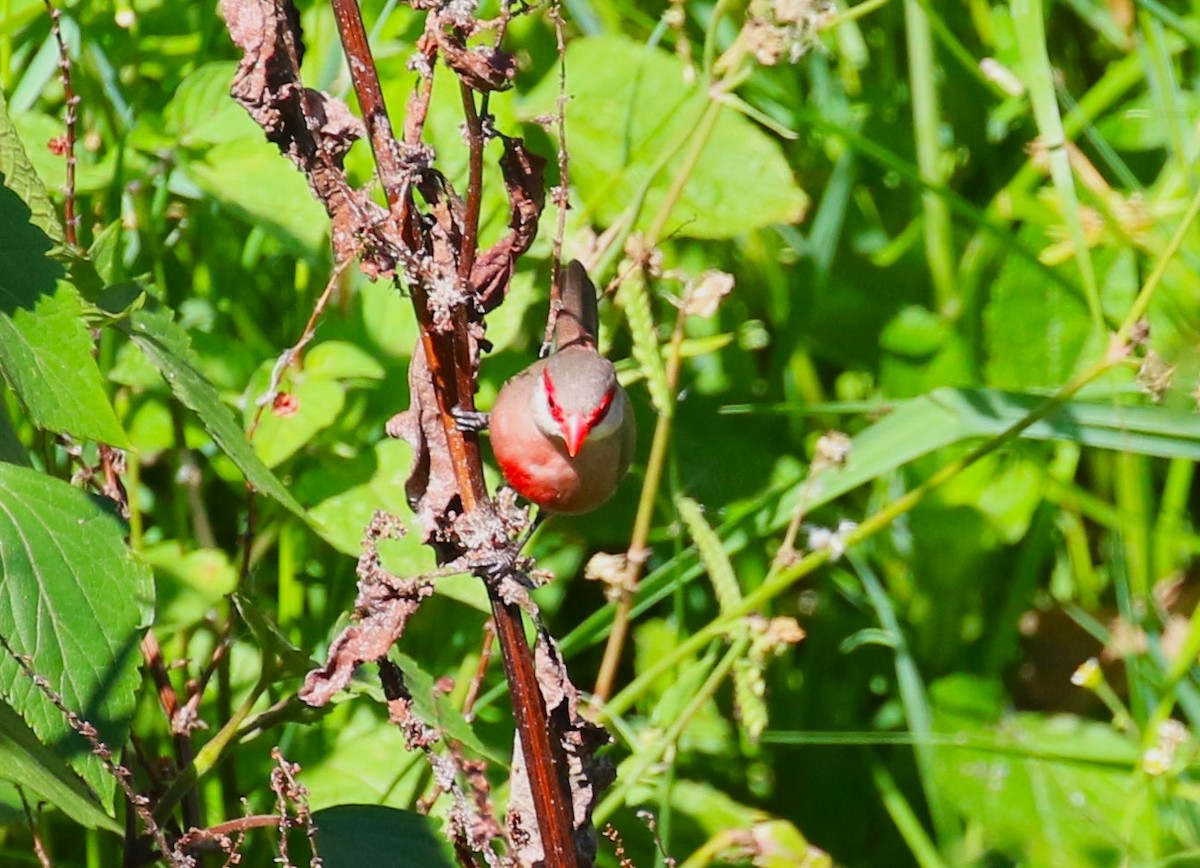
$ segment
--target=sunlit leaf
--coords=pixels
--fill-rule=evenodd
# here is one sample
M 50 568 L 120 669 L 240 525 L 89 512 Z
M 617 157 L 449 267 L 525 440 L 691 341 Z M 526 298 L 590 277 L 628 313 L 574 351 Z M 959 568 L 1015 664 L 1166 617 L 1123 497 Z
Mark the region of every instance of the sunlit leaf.
M 0 463 L 0 631 L 15 653 L 26 656 L 34 672 L 47 679 L 69 708 L 97 727 L 101 738 L 113 749 L 124 745 L 140 681 L 140 635 L 150 616 L 153 587 L 150 570 L 133 555 L 125 543 L 126 526 L 101 501 L 63 482 L 25 468 Z M 115 786 L 85 742 L 72 734 L 62 713 L 41 693 L 7 653 L 0 658 L 0 683 L 4 699 L 23 717 L 43 743 L 54 745 L 96 792 L 110 796 Z
M 615 35 L 575 39 L 568 46 L 565 62 L 570 72 L 567 123 L 570 132 L 571 180 L 581 191 L 587 207 L 603 225 L 615 222 L 649 182 L 639 225 L 646 226 L 663 203 L 710 98 L 699 83 L 690 83 L 683 60 L 666 52 Z M 699 238 L 729 238 L 772 223 L 793 223 L 803 218 L 808 201 L 775 139 L 732 108 L 722 107 L 709 137 L 672 212 L 669 228 L 683 236 Z M 525 119 L 554 112 L 559 84 L 556 67 L 519 106 Z
M 73 820 L 90 828 L 100 828 L 119 833 L 122 827 L 103 811 L 81 780 L 59 756 L 40 742 L 21 717 L 6 703 L 0 701 L 0 778 L 18 785 L 59 808 Z
M 174 322 L 169 311 L 142 309 L 121 326 L 166 380 L 175 396 L 186 406 L 196 412 L 204 426 L 216 442 L 258 490 L 274 499 L 296 515 L 307 521 L 304 509 L 256 455 L 231 411 L 221 400 L 216 390 L 198 370 L 186 331 Z
M 55 242 L 36 224 L 28 206 L 8 186 L 0 186 L 0 372 L 28 410 L 31 420 L 40 427 L 122 447 L 128 443 L 102 385 L 99 369 L 93 356 L 93 343 L 82 319 L 83 308 L 61 265 L 48 257 Z

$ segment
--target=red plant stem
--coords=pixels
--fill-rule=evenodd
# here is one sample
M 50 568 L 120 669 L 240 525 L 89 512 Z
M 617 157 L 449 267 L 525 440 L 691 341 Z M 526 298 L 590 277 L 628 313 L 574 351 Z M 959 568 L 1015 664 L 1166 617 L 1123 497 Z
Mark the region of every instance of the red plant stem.
M 565 760 L 559 765 L 557 752 L 552 745 L 552 732 L 535 672 L 533 658 L 523 632 L 521 610 L 517 605 L 503 602 L 493 590 L 489 595 L 503 662 L 518 727 L 547 866 L 570 868 L 577 864 L 570 807 L 570 792 Z M 543 728 L 531 734 L 521 721 L 535 721 Z M 510 653 L 510 649 L 523 649 L 523 653 Z
M 533 653 L 525 637 L 520 607 L 503 602 L 496 589 L 489 584 L 489 594 L 514 710 L 514 717 L 525 758 L 542 845 L 549 865 L 569 867 L 577 864 L 569 795 L 564 764 L 555 760 L 562 747 L 555 742 L 536 674 Z M 427 302 L 427 291 L 419 279 L 410 282 L 411 295 L 439 405 L 463 508 L 468 512 L 479 508 L 487 499 L 477 438 L 463 436 L 449 410 L 457 406 L 472 407 L 474 386 L 465 313 L 461 308 L 455 316 L 454 335 L 437 333 Z M 398 218 L 401 231 L 408 238 L 410 180 L 400 158 L 399 144 L 395 141 L 357 1 L 331 0 L 376 162 L 378 173 L 392 214 Z M 459 256 L 473 261 L 478 233 L 470 230 Z M 471 95 L 468 123 L 473 115 L 477 133 L 479 122 Z M 479 155 L 482 160 L 482 132 L 477 134 Z M 481 162 L 478 182 L 471 185 L 476 197 L 481 179 Z
M 460 278 L 466 290 L 474 263 L 478 241 L 478 228 L 482 195 L 483 149 L 484 145 L 481 121 L 476 109 L 474 91 L 464 82 L 460 81 L 460 90 L 466 123 L 469 152 L 469 174 L 466 210 L 463 229 L 462 252 L 459 268 Z
M 77 246 L 76 187 L 76 160 L 75 151 L 77 132 L 77 107 L 80 101 L 73 88 L 69 50 L 62 34 L 60 23 L 61 12 L 53 5 L 52 0 L 44 0 L 51 20 L 51 30 L 56 41 L 59 55 L 58 65 L 61 82 L 64 88 L 66 137 L 65 147 L 66 173 L 64 188 L 64 207 L 65 239 L 71 247 Z

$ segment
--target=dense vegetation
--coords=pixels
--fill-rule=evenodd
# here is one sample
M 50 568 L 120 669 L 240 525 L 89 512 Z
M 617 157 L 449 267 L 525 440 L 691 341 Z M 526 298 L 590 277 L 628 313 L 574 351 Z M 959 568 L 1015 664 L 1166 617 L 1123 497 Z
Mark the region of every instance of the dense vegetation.
M 636 405 L 639 457 L 615 498 L 594 513 L 549 521 L 529 548 L 553 580 L 534 595 L 596 717 L 613 735 L 617 778 L 596 809 L 634 865 L 821 864 L 823 851 L 839 864 L 1163 864 L 1200 854 L 1196 737 L 1200 714 L 1200 622 L 1194 566 L 1200 348 L 1199 4 L 1136 0 L 652 2 L 568 0 L 564 56 L 544 6 L 512 18 L 503 45 L 518 58 L 513 90 L 490 95 L 494 125 L 548 159 L 548 185 L 559 182 L 557 113 L 563 69 L 570 194 L 562 247 L 612 290 L 602 305 L 603 341 Z M 316 712 L 295 699 L 300 683 L 353 611 L 364 530 L 378 509 L 409 518 L 404 488 L 413 452 L 384 427 L 408 402 L 407 367 L 418 333 L 408 298 L 388 281 L 333 267 L 328 219 L 299 174 L 228 94 L 238 55 L 213 4 L 74 0 L 60 5 L 78 115 L 77 246 L 63 236 L 66 95 L 52 22 L 41 0 L 0 0 L 0 636 L 0 863 L 119 866 L 126 809 L 115 780 L 30 676 L 101 732 L 168 833 L 276 812 L 287 795 L 327 834 L 327 864 L 366 864 L 365 847 L 435 865 L 442 838 L 409 813 L 339 815 L 336 806 L 369 804 L 444 817 L 449 807 L 425 753 L 407 750 L 368 666 L 334 705 Z M 474 694 L 489 611 L 482 584 L 466 575 L 441 579 L 393 654 L 424 714 L 447 734 L 430 751 L 482 758 L 503 806 L 514 723 L 496 660 Z M 559 211 L 549 206 L 505 302 L 490 317 L 478 402 L 483 408 L 541 344 Z M 395 126 L 402 126 L 422 17 L 404 4 L 367 0 L 363 9 Z M 325 3 L 301 2 L 306 84 L 354 101 L 334 17 Z M 439 71 L 424 133 L 442 171 L 462 190 L 468 169 L 458 88 Z M 386 570 L 407 577 L 433 570 L 435 557 L 414 532 L 380 547 Z M 488 244 L 506 231 L 506 192 L 488 150 L 480 236 Z M 270 864 L 282 839 L 271 827 L 246 832 L 243 864 Z M 276 363 L 301 337 L 328 284 L 333 289 L 310 341 L 289 366 Z M 371 151 L 360 141 L 346 162 L 357 184 L 372 179 Z M 618 865 L 617 844 L 602 839 L 600 865 Z M 308 795 L 282 780 L 276 747 Z M 297 828 L 290 858 L 308 860 Z

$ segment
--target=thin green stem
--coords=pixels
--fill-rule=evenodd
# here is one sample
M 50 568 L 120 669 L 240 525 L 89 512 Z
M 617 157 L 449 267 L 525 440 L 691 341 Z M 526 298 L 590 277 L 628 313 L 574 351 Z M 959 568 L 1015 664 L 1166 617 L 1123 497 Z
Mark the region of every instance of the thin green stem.
M 839 13 L 828 21 L 822 29 L 831 30 L 841 25 L 858 19 L 885 6 L 891 0 L 866 0 Z
M 658 211 L 647 232 L 647 246 L 655 246 L 661 238 L 666 224 L 679 201 L 706 145 L 723 108 L 722 103 L 709 98 L 692 133 L 691 145 L 673 179 L 672 183 L 660 205 Z
M 241 706 L 228 717 L 220 729 L 196 754 L 191 764 L 182 770 L 158 802 L 153 813 L 158 822 L 164 822 L 174 808 L 190 789 L 219 762 L 226 749 L 235 741 L 241 725 L 250 714 L 259 697 L 274 680 L 274 667 L 267 667 Z
M 674 403 L 681 363 L 681 351 L 684 334 L 684 313 L 681 307 L 678 313 L 669 348 L 665 376 L 668 387 L 668 404 L 660 411 L 654 434 L 626 561 L 627 565 L 594 691 L 596 702 L 603 702 L 611 692 L 627 635 L 633 596 L 647 557 L 647 545 L 656 501 L 668 450 L 674 412 Z
M 941 868 L 945 865 L 935 845 L 926 832 L 922 823 L 887 769 L 872 755 L 869 762 L 873 780 L 885 808 L 904 840 L 917 863 L 922 868 Z
M 953 306 L 956 300 L 954 273 L 955 261 L 952 245 L 950 215 L 947 203 L 934 189 L 943 186 L 945 158 L 941 143 L 941 120 L 938 94 L 935 78 L 936 68 L 929 15 L 918 0 L 904 0 L 910 83 L 912 94 L 913 120 L 920 180 L 928 186 L 922 194 L 925 248 L 932 279 L 935 303 L 938 310 L 953 316 Z
M 955 477 L 965 469 L 1018 437 L 1022 432 L 1060 407 L 1081 390 L 1117 365 L 1125 353 L 1129 334 L 1143 314 L 1169 263 L 1178 251 L 1200 211 L 1200 196 L 1198 192 L 1155 268 L 1147 279 L 1116 335 L 1113 350 L 1084 370 L 1038 407 L 998 435 L 980 444 L 956 460 L 942 467 L 923 482 L 872 515 L 846 536 L 844 543 L 848 548 L 875 534 L 917 505 L 927 494 Z M 769 601 L 829 561 L 832 553 L 827 549 L 818 549 L 759 586 L 728 612 L 718 617 L 650 665 L 605 705 L 604 716 L 621 715 L 658 678 L 709 642 L 725 633 L 736 619 L 761 608 Z
M 1130 308 L 1115 337 L 1114 344 L 1124 346 L 1129 340 L 1133 329 L 1144 316 L 1154 295 L 1162 281 L 1167 269 L 1173 261 L 1180 249 L 1190 228 L 1200 214 L 1200 188 L 1194 194 L 1176 232 L 1156 262 L 1155 266 Z
M 638 745 L 638 750 L 621 768 L 618 783 L 595 810 L 595 823 L 600 827 L 624 801 L 629 790 L 642 784 L 645 775 L 653 765 L 659 762 L 668 748 L 677 743 L 684 731 L 694 718 L 712 698 L 735 664 L 747 651 L 750 640 L 746 634 L 731 646 L 687 705 L 673 720 L 671 724 L 653 743 Z M 607 709 L 601 714 L 606 720 L 609 715 Z
M 705 37 L 703 49 L 703 71 L 706 77 L 711 78 L 713 70 L 713 63 L 716 56 L 719 23 L 728 9 L 731 0 L 717 0 L 713 7 L 705 32 Z
M 1024 69 L 1025 82 L 1030 98 L 1041 144 L 1046 150 L 1052 180 L 1058 195 L 1063 219 L 1070 234 L 1088 305 L 1097 332 L 1103 328 L 1103 317 L 1096 277 L 1087 240 L 1080 216 L 1080 208 L 1073 174 L 1066 148 L 1067 138 L 1057 101 L 1054 78 L 1047 49 L 1042 0 L 1013 0 L 1010 4 L 1018 47 Z

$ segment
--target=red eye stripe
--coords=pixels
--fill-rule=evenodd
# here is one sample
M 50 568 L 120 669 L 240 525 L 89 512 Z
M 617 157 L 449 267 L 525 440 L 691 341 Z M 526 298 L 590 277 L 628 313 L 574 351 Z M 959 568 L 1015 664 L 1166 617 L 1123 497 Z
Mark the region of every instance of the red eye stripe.
M 588 431 L 598 422 L 602 419 L 607 412 L 613 400 L 614 391 L 607 391 L 604 395 L 600 403 L 589 416 L 587 422 Z
M 548 368 L 543 368 L 543 379 L 549 407 L 552 418 L 557 422 L 561 424 L 564 420 L 564 415 L 562 410 L 557 401 L 555 388 L 549 372 Z
M 548 369 L 543 369 L 543 381 L 548 401 L 549 410 L 554 421 L 561 425 L 565 419 L 565 415 L 557 400 L 555 386 Z M 606 414 L 610 408 L 615 392 L 615 388 L 604 394 L 599 404 L 589 415 L 586 422 L 586 428 L 590 431 Z

